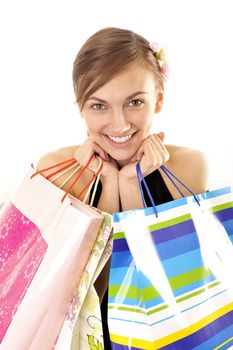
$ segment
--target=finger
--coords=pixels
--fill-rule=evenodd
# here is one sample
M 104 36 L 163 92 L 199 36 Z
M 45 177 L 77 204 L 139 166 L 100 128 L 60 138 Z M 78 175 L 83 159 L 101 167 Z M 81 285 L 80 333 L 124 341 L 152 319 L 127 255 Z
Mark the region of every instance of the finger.
M 160 159 L 160 155 L 157 149 L 156 148 L 149 139 L 148 139 L 144 146 L 144 153 L 140 161 L 140 163 L 143 175 L 146 176 L 152 172 L 154 170 L 159 167 Z
M 138 149 L 136 153 L 136 161 L 140 161 L 144 153 L 144 148 L 147 143 L 147 140 L 149 139 L 145 139 L 142 143 Z
M 144 153 L 144 149 L 145 145 L 144 145 L 142 146 L 141 146 L 137 152 L 136 159 L 136 161 L 140 161 Z
M 132 157 L 132 162 L 135 158 L 136 161 L 140 161 L 143 155 L 145 150 L 145 146 L 150 139 L 152 138 L 152 139 L 157 146 L 158 142 L 160 146 L 161 144 L 161 147 L 159 147 L 161 152 L 163 151 L 161 150 L 167 151 L 161 140 L 155 133 L 154 135 L 150 135 L 147 139 L 146 138 L 138 149 L 133 159 Z M 164 133 L 162 131 L 161 133 L 161 137 L 164 137 Z M 161 149 L 162 147 L 162 150 Z
M 137 160 L 137 153 L 135 154 L 131 157 L 130 162 L 136 162 Z
M 107 154 L 97 143 L 93 141 L 91 137 L 89 136 L 87 139 L 87 143 L 91 148 L 92 154 L 97 153 L 103 160 L 107 160 Z
M 157 135 L 161 140 L 163 143 L 165 135 L 164 132 L 159 132 Z
M 149 152 L 151 148 L 149 147 L 148 146 L 148 145 L 150 142 L 149 136 L 147 139 L 145 139 L 139 148 L 137 152 L 136 159 L 138 161 L 140 161 L 142 158 L 144 154 L 145 156 L 145 152 L 147 153 Z
M 104 160 L 108 160 L 107 154 L 98 144 L 94 143 L 93 144 L 93 148 L 95 153 L 96 153 Z
M 147 139 L 147 142 L 144 147 L 144 156 L 142 157 L 144 168 L 147 173 L 152 171 L 160 167 L 164 162 L 164 153 L 160 148 L 160 147 L 156 141 L 157 140 L 154 140 L 152 136 Z
M 157 167 L 162 165 L 163 163 L 163 151 L 160 146 L 153 138 L 154 137 L 150 137 L 149 139 L 149 143 L 151 148 L 152 155 L 151 153 L 152 165 L 150 166 L 155 166 Z
M 88 169 L 94 173 L 96 173 L 97 170 L 99 166 L 99 163 L 96 157 L 88 166 Z
M 100 159 L 97 158 L 100 158 L 104 160 L 105 160 L 104 156 L 104 152 L 99 145 L 96 144 L 88 137 L 84 142 L 82 145 L 78 146 L 76 150 L 74 152 L 74 157 L 80 165 L 81 166 L 83 167 L 87 165 L 89 166 L 86 168 L 95 173 L 98 168 L 100 163 Z M 89 162 L 92 156 L 93 158 L 92 160 L 89 164 Z
M 162 133 L 163 137 L 164 140 L 164 133 L 162 132 L 158 134 L 153 134 L 149 136 L 151 136 L 155 139 L 153 140 L 156 140 L 161 146 L 165 151 L 166 148 L 164 144 L 163 141 L 160 136 L 161 136 Z
M 161 141 L 162 140 L 158 139 L 160 138 L 153 135 L 150 135 L 149 139 L 155 149 L 157 149 L 160 154 L 162 154 L 165 150 Z
M 160 151 L 163 159 L 163 163 L 165 163 L 170 157 L 170 155 L 167 149 L 161 140 L 158 136 L 159 135 L 153 134 L 150 138 L 156 145 Z

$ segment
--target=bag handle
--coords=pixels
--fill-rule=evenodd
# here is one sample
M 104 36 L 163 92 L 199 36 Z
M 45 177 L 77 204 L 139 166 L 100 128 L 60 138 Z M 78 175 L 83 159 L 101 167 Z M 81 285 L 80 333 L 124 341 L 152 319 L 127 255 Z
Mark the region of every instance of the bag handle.
M 93 154 L 90 158 L 87 163 L 83 168 L 76 178 L 67 190 L 62 199 L 62 203 L 63 202 L 70 191 L 75 185 L 90 163 L 94 158 L 96 156 Z M 78 200 L 80 197 L 83 193 L 90 185 L 101 172 L 103 167 L 103 162 L 101 162 L 101 164 L 99 168 L 96 173 L 95 173 L 91 179 L 83 189 L 76 197 Z
M 61 188 L 70 180 L 70 178 L 80 169 L 81 165 L 79 164 L 73 164 L 63 171 L 55 176 L 51 182 L 53 183 L 56 180 L 63 175 L 69 171 L 74 168 L 74 169 L 67 179 L 58 187 Z M 99 165 L 96 172 L 98 172 L 98 176 L 97 176 L 93 192 L 91 197 L 90 204 L 92 207 L 94 200 L 97 189 L 98 184 L 100 180 L 100 176 L 101 174 L 99 171 L 103 161 L 102 160 L 100 157 L 98 157 L 99 161 Z M 83 203 L 86 203 L 88 196 L 94 184 L 94 181 L 92 181 L 89 186 L 88 189 L 88 190 L 83 201 Z M 83 189 L 82 193 L 84 191 Z M 88 185 L 85 187 L 86 188 Z
M 63 183 L 60 187 L 61 188 L 72 176 L 74 174 L 79 170 L 80 166 L 77 161 L 78 160 L 72 159 L 70 159 L 56 164 L 52 166 L 39 170 L 41 171 L 36 171 L 31 177 L 31 179 L 35 176 L 44 172 L 48 170 L 53 169 L 59 166 L 66 164 L 65 166 L 53 172 L 44 178 L 48 179 L 55 175 L 58 175 L 50 182 L 53 182 L 63 174 L 74 167 L 77 167 L 68 178 Z M 62 202 L 63 202 L 68 194 L 72 189 L 75 185 L 90 163 L 94 158 L 96 156 L 93 154 L 89 159 L 88 161 L 83 167 L 80 173 L 72 183 L 65 193 L 61 201 Z M 95 178 L 99 176 L 99 178 L 102 170 L 103 164 L 103 162 L 101 158 L 100 159 L 100 164 L 96 172 L 91 179 L 84 188 L 78 195 L 76 198 L 79 199 L 83 192 L 94 182 Z M 92 197 L 91 201 L 93 202 L 94 198 Z M 87 196 L 85 196 L 86 200 Z M 98 185 L 98 180 L 97 183 Z
M 68 176 L 70 177 L 67 177 L 59 187 L 60 188 L 62 188 L 70 179 L 79 169 L 80 169 L 81 165 L 76 163 L 70 166 L 66 169 L 56 175 L 53 179 L 54 180 L 51 180 L 52 183 L 60 177 L 65 174 L 69 171 L 74 168 L 74 171 Z
M 100 180 L 100 174 L 101 176 L 100 167 L 102 170 L 103 162 L 102 158 L 97 157 L 100 159 L 99 166 L 96 172 L 99 174 L 97 175 L 95 185 L 94 184 L 94 181 L 92 181 L 91 185 L 90 185 L 83 201 L 83 203 L 86 203 L 88 196 L 89 195 L 91 190 L 93 186 L 94 185 L 94 187 L 93 191 L 89 205 L 92 206 L 93 206 L 94 199 L 96 194 L 98 184 Z
M 39 174 L 41 174 L 46 171 L 57 167 L 64 164 L 68 163 L 68 164 L 54 172 L 45 177 L 47 179 L 48 179 L 53 176 L 63 171 L 63 170 L 68 168 L 73 165 L 77 163 L 77 160 L 73 159 L 71 159 L 61 162 L 49 167 L 41 169 L 40 171 L 36 171 L 31 177 L 31 179 L 35 176 Z
M 154 209 L 157 218 L 158 216 L 157 209 L 151 194 L 145 180 L 141 171 L 141 168 L 139 162 L 136 165 L 137 178 L 138 180 L 140 191 L 144 208 L 146 208 L 147 207 L 144 196 L 141 182 L 143 182 L 144 185 L 147 193 L 150 199 L 152 205 Z M 167 168 L 163 165 L 162 164 L 161 168 L 166 175 L 172 183 L 182 196 L 183 197 L 185 197 L 179 188 L 174 181 L 173 178 L 176 180 L 185 188 L 190 192 L 199 206 L 200 206 L 200 202 L 199 200 L 192 190 L 188 187 L 179 179 Z

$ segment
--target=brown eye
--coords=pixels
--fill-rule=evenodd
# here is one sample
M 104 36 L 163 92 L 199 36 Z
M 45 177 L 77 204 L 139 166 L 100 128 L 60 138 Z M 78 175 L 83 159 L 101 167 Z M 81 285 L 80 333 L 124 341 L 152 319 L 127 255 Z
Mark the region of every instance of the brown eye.
M 129 104 L 129 106 L 141 106 L 143 103 L 143 101 L 139 99 L 136 99 L 132 100 Z
M 95 104 L 94 103 L 91 107 L 92 109 L 97 110 L 101 110 L 105 109 L 105 106 L 103 104 L 99 103 Z

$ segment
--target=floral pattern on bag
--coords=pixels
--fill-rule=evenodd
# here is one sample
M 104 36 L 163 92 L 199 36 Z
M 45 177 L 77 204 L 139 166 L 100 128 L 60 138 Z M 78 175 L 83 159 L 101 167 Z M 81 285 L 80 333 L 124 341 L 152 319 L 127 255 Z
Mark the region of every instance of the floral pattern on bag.
M 79 286 L 73 298 L 72 303 L 63 326 L 61 333 L 63 333 L 64 339 L 69 337 L 68 333 L 71 332 L 70 346 L 69 349 L 74 350 L 80 349 L 85 350 L 103 350 L 103 334 L 101 318 L 99 298 L 94 287 L 94 282 L 102 270 L 111 255 L 113 239 L 112 224 L 112 217 L 109 213 L 102 212 L 95 208 L 95 210 L 103 215 L 103 222 L 94 246 L 91 253 Z M 64 344 L 58 341 L 59 346 Z
M 101 342 L 98 339 L 91 335 L 87 335 L 88 337 L 88 342 L 90 349 L 91 350 L 103 350 L 103 346 Z
M 1 212 L 0 221 L 0 343 L 3 338 L 35 274 L 44 256 L 47 249 L 47 244 L 41 235 L 39 228 L 25 216 L 11 203 Z
M 71 306 L 67 315 L 67 318 L 70 322 L 70 328 L 73 328 L 76 316 L 80 310 L 83 301 L 91 282 L 90 277 L 91 272 L 93 279 L 93 267 L 97 266 L 100 258 L 103 254 L 103 261 L 102 265 L 105 265 L 105 263 L 111 255 L 112 247 L 112 239 L 111 235 L 112 225 L 110 214 L 109 216 L 108 214 L 104 216 L 103 222 L 98 235 L 96 242 L 94 246 L 82 277 L 80 285 L 73 298 Z

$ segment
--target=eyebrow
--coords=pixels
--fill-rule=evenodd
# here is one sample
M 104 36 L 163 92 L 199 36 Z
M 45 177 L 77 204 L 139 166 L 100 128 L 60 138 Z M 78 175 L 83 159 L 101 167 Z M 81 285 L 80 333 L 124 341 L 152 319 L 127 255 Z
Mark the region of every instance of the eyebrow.
M 148 94 L 147 92 L 143 91 L 138 91 L 134 93 L 126 98 L 126 100 L 129 100 L 140 94 Z M 103 103 L 107 103 L 106 101 L 102 99 L 92 95 L 93 96 L 91 96 L 86 100 L 88 100 L 92 99 L 97 100 Z

